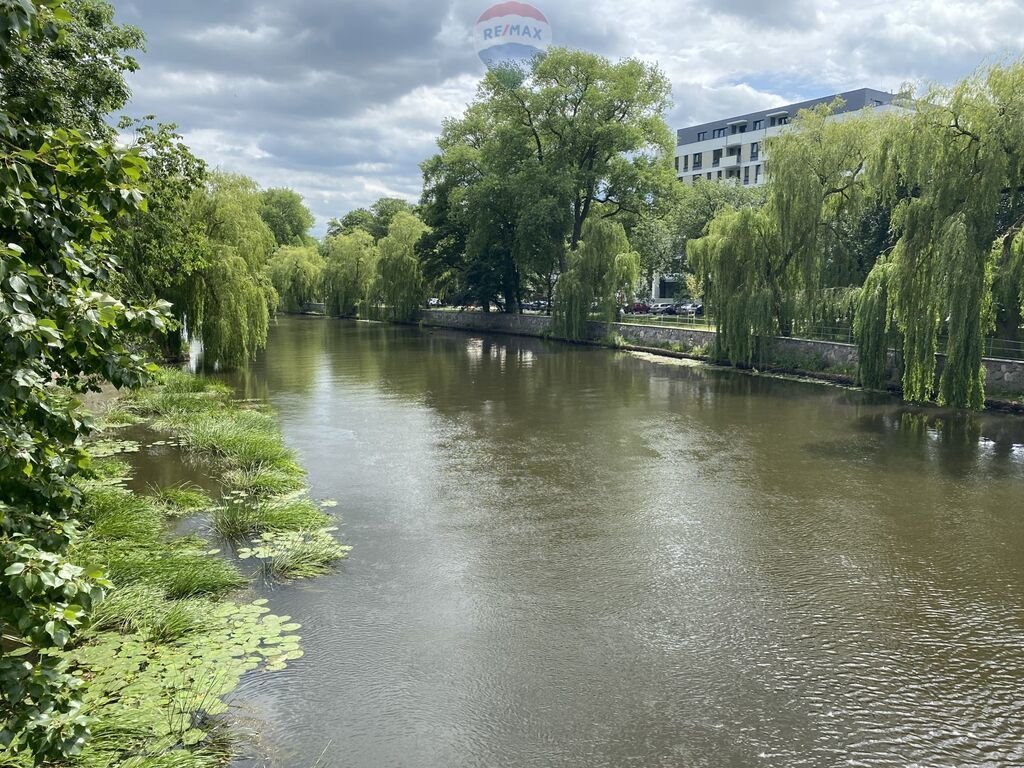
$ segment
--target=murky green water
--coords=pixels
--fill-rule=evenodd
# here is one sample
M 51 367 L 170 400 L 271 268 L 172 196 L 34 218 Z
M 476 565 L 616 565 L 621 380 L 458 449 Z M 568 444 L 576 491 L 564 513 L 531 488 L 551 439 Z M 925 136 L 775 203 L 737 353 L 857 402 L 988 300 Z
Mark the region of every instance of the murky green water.
M 905 408 L 889 398 L 699 368 L 658 364 L 615 352 L 538 341 L 288 318 L 273 328 L 268 353 L 236 382 L 246 395 L 272 401 L 288 440 L 308 468 L 314 495 L 338 500 L 351 559 L 333 576 L 271 591 L 271 607 L 302 622 L 306 657 L 282 673 L 251 678 L 237 699 L 268 723 L 267 740 L 279 766 L 391 766 L 1008 766 L 1024 762 L 1024 419 L 1003 416 L 957 417 Z

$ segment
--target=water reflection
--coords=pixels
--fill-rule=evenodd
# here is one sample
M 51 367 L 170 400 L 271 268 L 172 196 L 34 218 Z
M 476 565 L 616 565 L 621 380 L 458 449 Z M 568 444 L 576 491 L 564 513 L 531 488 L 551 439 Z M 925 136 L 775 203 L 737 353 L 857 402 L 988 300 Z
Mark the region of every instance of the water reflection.
M 272 723 L 268 738 L 281 752 L 280 765 L 320 764 L 329 766 L 918 765 L 1008 765 L 1024 763 L 1018 722 L 1024 702 L 1023 420 L 908 409 L 890 398 L 700 367 L 660 364 L 622 353 L 528 339 L 288 318 L 274 327 L 268 352 L 235 382 L 247 396 L 273 400 L 289 442 L 300 452 L 317 495 L 338 499 L 353 557 L 336 576 L 269 594 L 274 608 L 302 622 L 307 658 L 283 674 L 250 680 L 241 699 Z

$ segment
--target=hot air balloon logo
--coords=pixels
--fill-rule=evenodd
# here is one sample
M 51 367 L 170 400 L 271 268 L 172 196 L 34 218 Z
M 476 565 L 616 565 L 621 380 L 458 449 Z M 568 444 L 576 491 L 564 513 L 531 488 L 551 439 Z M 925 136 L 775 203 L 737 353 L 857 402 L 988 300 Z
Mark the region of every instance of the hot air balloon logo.
M 512 66 L 522 70 L 528 68 L 533 59 L 544 52 L 551 45 L 551 27 L 543 13 L 531 5 L 518 2 L 504 2 L 492 6 L 481 15 L 475 26 L 475 41 L 478 54 L 488 68 L 495 68 Z

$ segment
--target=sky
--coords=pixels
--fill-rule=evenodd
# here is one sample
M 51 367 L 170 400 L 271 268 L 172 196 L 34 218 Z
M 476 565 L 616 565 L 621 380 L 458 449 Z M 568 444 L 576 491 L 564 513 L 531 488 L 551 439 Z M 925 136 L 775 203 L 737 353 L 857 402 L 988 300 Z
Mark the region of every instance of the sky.
M 176 123 L 195 153 L 215 167 L 252 176 L 264 187 L 289 187 L 301 193 L 318 220 L 316 232 L 322 232 L 328 220 L 387 195 L 417 201 L 421 187 L 419 163 L 437 151 L 435 141 L 444 118 L 459 116 L 474 94 L 485 69 L 474 49 L 473 24 L 491 3 L 468 0 L 112 0 L 119 22 L 139 25 L 147 35 L 147 50 L 138 57 L 142 68 L 128 79 L 134 95 L 125 113 Z M 1024 55 L 1024 0 L 647 0 L 638 3 L 601 0 L 532 0 L 550 21 L 554 44 L 591 51 L 614 60 L 633 56 L 658 65 L 672 82 L 674 105 L 666 120 L 672 129 L 860 87 L 895 90 L 905 83 L 950 83 L 984 66 Z

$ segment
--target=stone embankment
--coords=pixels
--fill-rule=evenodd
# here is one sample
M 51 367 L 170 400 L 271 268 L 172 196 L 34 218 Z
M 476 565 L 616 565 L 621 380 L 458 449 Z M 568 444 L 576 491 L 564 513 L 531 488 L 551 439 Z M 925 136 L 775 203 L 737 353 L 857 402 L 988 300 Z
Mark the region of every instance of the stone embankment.
M 857 345 L 845 343 L 791 338 L 776 338 L 773 343 L 769 364 L 779 368 L 796 370 L 830 379 L 848 377 L 852 379 L 858 363 Z M 588 336 L 592 342 L 603 343 L 614 339 L 625 344 L 652 349 L 699 353 L 711 348 L 716 333 L 708 329 L 634 323 L 627 322 L 617 323 L 590 322 Z M 428 326 L 542 337 L 550 335 L 550 318 L 542 315 L 510 315 L 494 313 L 429 310 L 421 313 L 421 324 Z M 985 359 L 988 388 L 995 394 L 1024 394 L 1024 361 Z M 899 383 L 893 379 L 893 387 Z

